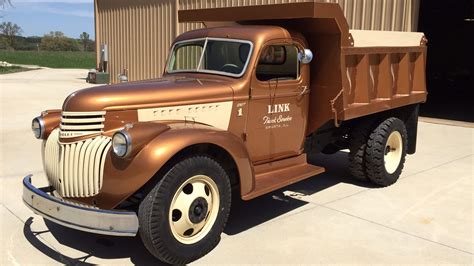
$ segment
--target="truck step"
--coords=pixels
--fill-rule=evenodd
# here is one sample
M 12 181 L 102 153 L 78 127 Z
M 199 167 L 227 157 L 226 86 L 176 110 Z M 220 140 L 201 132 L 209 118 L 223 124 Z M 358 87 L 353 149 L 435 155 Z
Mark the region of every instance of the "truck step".
M 306 163 L 306 154 L 299 155 L 300 156 L 256 166 L 255 167 L 255 185 L 254 190 L 242 197 L 245 200 L 249 200 L 278 189 L 319 174 L 325 172 L 324 167 L 317 166 Z

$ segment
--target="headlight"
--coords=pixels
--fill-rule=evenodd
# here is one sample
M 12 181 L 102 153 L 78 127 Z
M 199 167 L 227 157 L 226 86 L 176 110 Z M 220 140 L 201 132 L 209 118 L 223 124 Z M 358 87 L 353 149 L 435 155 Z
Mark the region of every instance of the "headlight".
M 130 153 L 132 148 L 131 145 L 131 138 L 129 134 L 125 131 L 119 131 L 114 134 L 112 139 L 112 143 L 113 151 L 116 155 L 123 158 L 123 157 L 127 157 Z
M 39 139 L 43 138 L 45 128 L 44 121 L 42 117 L 37 117 L 32 120 L 32 130 L 36 138 Z

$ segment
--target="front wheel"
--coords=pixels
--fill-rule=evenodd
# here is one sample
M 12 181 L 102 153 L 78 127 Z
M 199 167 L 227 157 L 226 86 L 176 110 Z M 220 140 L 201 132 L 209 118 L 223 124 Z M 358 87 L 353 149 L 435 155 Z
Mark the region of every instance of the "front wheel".
M 142 240 L 149 252 L 163 262 L 174 264 L 185 264 L 193 261 L 207 254 L 217 245 L 228 218 L 231 202 L 231 188 L 228 175 L 218 162 L 208 156 L 194 156 L 183 160 L 172 167 L 149 194 L 145 198 L 140 205 L 139 209 L 140 235 Z

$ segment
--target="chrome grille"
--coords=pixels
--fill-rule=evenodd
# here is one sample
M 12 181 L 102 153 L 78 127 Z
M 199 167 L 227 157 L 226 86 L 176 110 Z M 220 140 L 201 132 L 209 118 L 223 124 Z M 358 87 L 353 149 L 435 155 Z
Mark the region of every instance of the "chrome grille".
M 111 137 L 99 136 L 81 141 L 72 143 L 59 143 L 59 129 L 55 129 L 50 135 L 46 141 L 44 148 L 44 168 L 50 184 L 55 187 L 58 193 L 63 197 L 88 197 L 96 195 L 99 192 L 103 182 L 103 176 L 105 160 L 107 154 L 111 146 Z
M 106 111 L 86 112 L 68 112 L 64 111 L 62 114 L 60 126 L 60 138 L 72 138 L 81 136 L 86 135 L 99 134 L 103 132 Z

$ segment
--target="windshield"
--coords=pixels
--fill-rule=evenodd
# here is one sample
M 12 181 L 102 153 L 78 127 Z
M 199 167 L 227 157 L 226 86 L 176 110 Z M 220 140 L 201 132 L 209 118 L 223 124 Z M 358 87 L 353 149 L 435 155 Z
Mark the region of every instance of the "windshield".
M 236 77 L 240 77 L 244 73 L 249 60 L 252 48 L 252 43 L 248 41 L 240 40 L 209 38 L 197 39 L 179 42 L 174 45 L 168 65 L 167 70 L 168 73 L 184 72 L 200 72 L 220 74 Z

